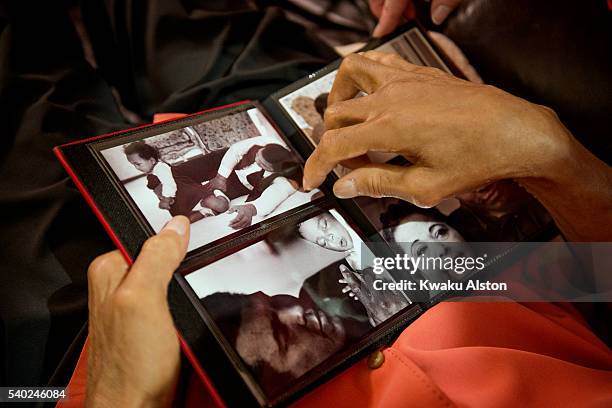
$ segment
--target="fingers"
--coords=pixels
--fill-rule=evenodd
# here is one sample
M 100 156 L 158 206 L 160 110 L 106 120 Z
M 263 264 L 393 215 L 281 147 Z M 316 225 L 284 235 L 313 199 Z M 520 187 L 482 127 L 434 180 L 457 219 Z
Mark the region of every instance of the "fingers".
M 341 129 L 329 130 L 324 133 L 319 144 L 315 150 L 306 161 L 304 168 L 304 178 L 302 184 L 305 190 L 310 190 L 321 185 L 329 173 L 338 163 L 364 155 L 368 152 L 370 142 L 366 141 L 360 143 L 357 139 L 366 140 L 364 136 L 358 137 L 357 134 L 367 134 L 369 126 L 367 122 L 362 124 L 346 127 Z
M 353 169 L 365 166 L 372 163 L 371 159 L 366 155 L 362 155 L 357 157 L 341 161 L 340 163 L 342 166 L 352 170 Z
M 372 34 L 375 37 L 380 37 L 390 33 L 400 24 L 402 17 L 408 8 L 410 0 L 385 0 L 380 14 L 379 21 Z
M 324 116 L 325 129 L 328 130 L 354 125 L 366 121 L 372 112 L 372 98 L 369 96 L 365 96 L 354 99 L 350 99 L 330 105 L 325 111 Z
M 416 166 L 406 167 L 383 164 L 373 164 L 353 171 L 336 182 L 334 186 L 334 194 L 341 198 L 350 198 L 358 196 L 383 197 L 396 197 L 410 202 L 420 207 L 427 208 L 435 206 L 447 196 L 447 192 L 452 190 L 437 173 L 428 168 Z
M 343 99 L 342 94 L 349 95 L 353 93 L 354 88 L 346 89 L 347 85 L 345 81 L 345 89 L 341 89 L 342 85 L 337 85 L 336 94 L 329 96 L 329 104 L 324 114 L 325 129 L 333 129 L 353 125 L 367 120 L 381 103 L 370 95 L 355 98 Z M 405 80 L 407 74 L 411 73 L 410 78 L 415 79 L 425 76 L 434 76 L 445 75 L 442 71 L 422 67 L 409 63 L 396 54 L 376 51 L 368 51 L 358 55 L 374 62 L 379 68 L 387 72 L 386 68 L 401 70 Z M 343 74 L 355 77 L 362 75 L 368 75 L 358 63 L 354 68 L 346 69 Z M 363 82 L 360 86 L 364 88 L 369 87 L 369 95 L 379 87 L 376 81 L 362 81 L 358 79 L 359 82 Z M 334 85 L 343 79 L 337 76 Z M 371 65 L 362 65 L 370 69 Z M 394 71 L 394 76 L 398 75 L 398 71 Z
M 370 5 L 370 9 L 372 13 L 376 18 L 380 18 L 382 11 L 383 6 L 385 2 L 385 0 L 370 0 L 369 5 Z
M 326 131 L 323 135 L 318 146 L 308 159 L 304 167 L 304 174 L 303 185 L 304 189 L 309 190 L 319 186 L 325 179 L 327 175 L 337 164 L 366 154 L 369 150 L 391 152 L 395 149 L 393 145 L 394 140 L 390 138 L 376 137 L 371 136 L 377 133 L 374 131 L 382 125 L 378 122 L 384 121 L 384 117 L 360 124 L 339 129 L 334 129 Z
M 452 12 L 461 2 L 461 0 L 432 0 L 431 11 L 431 19 L 434 24 L 439 25 L 443 23 L 446 19 Z
M 328 98 L 328 105 L 330 106 L 338 102 L 354 98 L 361 91 L 370 94 L 374 92 L 383 86 L 391 82 L 404 72 L 393 67 L 378 63 L 362 55 L 356 54 L 351 54 L 344 58 L 339 68 Z
M 186 254 L 189 238 L 189 230 L 190 224 L 188 219 L 183 216 L 176 216 L 166 224 L 166 226 L 155 236 L 150 238 L 145 242 L 141 251 L 125 280 L 124 286 L 136 288 L 147 287 L 159 288 L 165 295 L 167 286 L 173 274 Z
M 244 228 L 250 225 L 250 222 L 251 218 L 246 214 L 242 212 L 238 212 L 237 216 L 231 221 L 230 220 L 229 226 L 234 229 L 239 229 Z
M 232 220 L 229 224 L 230 228 L 236 229 L 240 229 L 242 228 L 243 220 L 244 217 L 242 216 L 237 216 L 236 218 Z
M 103 303 L 106 298 L 116 290 L 124 278 L 128 270 L 128 264 L 118 250 L 116 250 L 97 257 L 91 264 L 88 269 L 88 281 L 90 309 L 93 310 L 94 305 Z
M 397 54 L 394 53 L 371 50 L 363 53 L 361 55 L 369 59 L 385 65 L 410 72 L 420 71 L 424 69 L 405 60 Z

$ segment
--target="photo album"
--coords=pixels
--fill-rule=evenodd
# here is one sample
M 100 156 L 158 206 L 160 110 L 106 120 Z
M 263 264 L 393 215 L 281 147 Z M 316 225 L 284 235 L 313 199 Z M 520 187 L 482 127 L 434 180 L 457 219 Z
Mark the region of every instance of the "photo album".
M 306 192 L 302 187 L 303 165 L 325 131 L 323 117 L 340 60 L 259 102 L 246 101 L 150 125 L 57 146 L 54 152 L 125 258 L 133 261 L 146 240 L 161 230 L 174 215 L 185 215 L 192 223 L 187 256 L 174 275 L 169 290 L 169 301 L 184 353 L 216 399 L 230 406 L 284 406 L 391 340 L 407 325 L 446 294 L 439 291 L 417 295 L 394 283 L 426 274 L 385 269 L 374 260 L 402 253 L 417 257 L 436 252 L 451 242 L 457 257 L 469 250 L 469 242 L 517 242 L 533 239 L 552 224 L 549 214 L 513 182 L 497 182 L 425 210 L 397 199 L 337 199 L 330 189 L 336 179 L 347 171 L 339 165 L 320 188 Z M 417 25 L 410 25 L 383 39 L 374 41 L 364 48 L 396 53 L 413 64 L 435 67 L 454 75 L 462 75 Z M 404 156 L 372 154 L 370 160 L 410 166 Z M 457 271 L 434 271 L 440 279 L 460 280 L 469 274 Z

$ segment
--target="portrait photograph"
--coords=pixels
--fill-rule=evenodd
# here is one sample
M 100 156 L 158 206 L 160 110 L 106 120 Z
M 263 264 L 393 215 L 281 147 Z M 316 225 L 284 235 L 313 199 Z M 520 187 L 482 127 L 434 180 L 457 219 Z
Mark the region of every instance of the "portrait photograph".
M 430 208 L 421 208 L 407 202 L 391 198 L 382 199 L 374 205 L 366 198 L 358 203 L 383 237 L 387 242 L 404 246 L 404 252 L 408 251 L 416 256 L 423 251 L 418 249 L 419 243 L 436 242 L 517 242 L 535 239 L 540 234 L 550 225 L 552 219 L 549 213 L 524 189 L 512 180 L 502 180 L 485 185 L 474 191 L 460 194 L 440 202 L 437 206 Z
M 537 240 L 550 227 L 552 219 L 548 212 L 529 194 L 521 186 L 510 180 L 503 180 L 486 185 L 473 192 L 463 193 L 446 200 L 431 208 L 421 208 L 402 200 L 391 198 L 375 200 L 362 196 L 355 201 L 395 253 L 412 257 L 439 258 L 445 262 L 475 255 L 481 252 L 483 248 L 488 248 L 487 255 L 490 260 L 496 255 L 495 251 L 505 250 L 510 243 Z M 416 280 L 425 279 L 435 282 L 462 281 L 470 276 L 464 269 L 450 269 L 431 267 L 411 273 L 396 274 L 397 279 L 411 278 Z M 439 295 L 441 291 L 430 291 L 430 293 L 419 293 L 416 300 L 425 301 Z M 498 247 L 490 245 L 481 245 L 485 243 L 500 243 Z
M 368 251 L 358 234 L 334 208 L 303 221 L 282 227 L 268 234 L 264 239 L 198 270 L 187 274 L 185 278 L 230 344 L 248 367 L 256 380 L 267 393 L 272 393 L 298 378 L 346 346 L 360 339 L 370 330 L 409 305 L 410 301 L 404 294 L 387 291 L 376 292 L 370 289 L 373 279 L 393 280 L 388 273 L 374 274 L 371 267 L 362 263 L 363 251 Z
M 154 231 L 158 232 L 175 215 L 185 215 L 191 222 L 191 234 L 189 250 L 196 249 L 270 218 L 311 202 L 318 190 L 304 193 L 301 185 L 303 161 L 283 140 L 264 114 L 258 108 L 251 108 L 190 126 L 101 150 L 101 155 L 113 172 L 121 185 Z
M 291 93 L 280 98 L 279 101 L 282 107 L 291 118 L 297 127 L 308 137 L 312 144 L 317 146 L 324 131 L 323 115 L 327 107 L 327 99 L 337 72 L 338 71 L 334 70 Z

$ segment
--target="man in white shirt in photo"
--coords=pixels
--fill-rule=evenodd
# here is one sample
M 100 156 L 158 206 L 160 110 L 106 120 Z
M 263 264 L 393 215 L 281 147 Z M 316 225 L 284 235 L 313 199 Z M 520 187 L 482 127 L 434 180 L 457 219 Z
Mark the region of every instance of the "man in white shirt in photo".
M 285 200 L 301 188 L 302 168 L 300 163 L 291 151 L 274 138 L 266 136 L 259 136 L 240 141 L 229 147 L 222 159 L 216 175 L 210 182 L 210 188 L 223 191 L 229 200 L 240 196 L 247 195 L 245 204 L 232 206 L 227 212 L 236 213 L 235 218 L 230 222 L 229 226 L 235 229 L 245 228 L 251 225 L 253 216 L 258 215 L 263 218 L 271 213 Z M 233 173 L 237 177 L 231 177 Z

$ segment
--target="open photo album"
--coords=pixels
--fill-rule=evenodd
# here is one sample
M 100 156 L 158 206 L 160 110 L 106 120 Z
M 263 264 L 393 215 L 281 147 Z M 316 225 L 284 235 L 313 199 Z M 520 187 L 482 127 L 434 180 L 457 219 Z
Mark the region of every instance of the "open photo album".
M 308 192 L 302 188 L 303 164 L 325 131 L 323 117 L 339 61 L 276 93 L 260 103 L 247 101 L 109 135 L 103 135 L 57 147 L 55 153 L 122 253 L 133 261 L 146 239 L 159 232 L 173 216 L 184 215 L 192 221 L 188 254 L 170 282 L 169 300 L 183 349 L 215 398 L 230 406 L 272 406 L 285 405 L 390 340 L 444 294 L 426 293 L 424 299 L 391 284 L 423 275 L 381 268 L 372 260 L 400 253 L 422 256 L 444 244 L 477 241 L 523 241 L 535 238 L 550 226 L 550 216 L 516 184 L 499 182 L 426 210 L 395 199 L 338 200 L 331 191 L 332 183 L 346 170 L 339 165 L 320 188 Z M 411 63 L 438 68 L 452 74 L 461 75 L 418 27 L 413 25 L 365 47 L 395 53 Z M 399 155 L 370 154 L 370 160 L 407 166 L 411 163 Z M 468 274 L 445 271 L 443 279 L 459 280 Z

